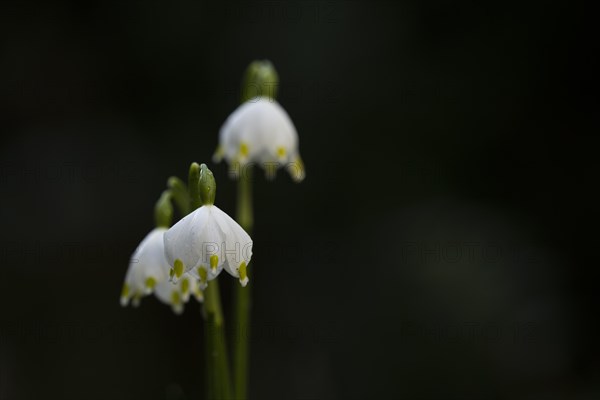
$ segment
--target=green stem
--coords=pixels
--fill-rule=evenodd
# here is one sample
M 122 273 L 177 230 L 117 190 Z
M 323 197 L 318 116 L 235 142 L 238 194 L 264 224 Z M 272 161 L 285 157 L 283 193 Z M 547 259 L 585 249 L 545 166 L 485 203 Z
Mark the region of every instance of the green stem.
M 237 221 L 248 234 L 251 234 L 253 226 L 253 215 L 252 192 L 252 166 L 247 167 L 242 169 L 238 182 L 237 218 Z
M 217 280 L 208 281 L 208 285 L 204 293 L 205 298 L 204 305 L 206 324 L 206 353 L 207 357 L 208 399 L 232 399 L 231 380 L 225 337 L 224 322 L 220 297 L 219 288 Z
M 210 356 L 214 347 L 213 341 L 213 336 L 209 329 L 209 325 L 207 322 L 205 325 L 205 355 L 206 381 L 205 383 L 206 387 L 207 399 L 212 400 L 217 398 L 216 389 L 216 369 L 214 365 L 214 359 Z
M 250 319 L 251 297 L 251 284 L 244 287 L 236 283 L 234 291 L 234 328 L 235 332 L 234 337 L 234 356 L 233 360 L 234 366 L 234 388 L 236 400 L 244 400 L 248 399 L 249 353 Z M 249 168 L 242 170 L 238 183 L 237 221 L 248 234 L 251 234 L 253 223 L 252 194 L 252 170 Z
M 234 387 L 236 400 L 245 400 L 249 397 L 247 396 L 248 384 L 249 346 L 250 324 L 250 314 L 251 286 L 243 287 L 237 283 L 234 293 L 235 308 L 234 313 L 234 320 L 236 332 L 234 340 Z

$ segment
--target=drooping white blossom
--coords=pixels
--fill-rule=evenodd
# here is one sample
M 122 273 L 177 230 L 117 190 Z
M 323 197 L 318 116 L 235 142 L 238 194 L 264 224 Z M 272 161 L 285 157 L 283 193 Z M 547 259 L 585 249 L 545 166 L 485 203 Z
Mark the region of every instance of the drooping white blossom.
M 298 149 L 298 135 L 295 127 L 288 114 L 277 101 L 268 97 L 256 97 L 245 102 L 232 113 L 225 122 L 220 131 L 218 148 L 213 158 L 216 163 L 224 158 L 233 167 L 243 167 L 251 163 L 258 164 L 265 169 L 268 178 L 272 178 L 278 168 L 285 167 L 295 181 L 302 181 L 305 176 L 304 167 Z
M 176 313 L 182 313 L 184 303 L 188 301 L 191 293 L 199 300 L 202 300 L 202 293 L 196 279 L 190 275 L 183 278 L 176 284 L 169 281 L 169 272 L 170 268 L 165 257 L 163 236 L 168 229 L 161 227 L 152 230 L 141 242 L 131 257 L 120 299 L 121 305 L 126 306 L 131 301 L 134 306 L 138 306 L 142 297 L 154 293 L 163 302 L 170 305 Z
M 200 287 L 204 288 L 208 281 L 216 278 L 224 268 L 231 275 L 239 279 L 243 287 L 248 283 L 247 267 L 252 255 L 252 239 L 234 220 L 216 206 L 212 205 L 204 205 L 182 219 L 168 230 L 164 236 L 165 253 L 168 263 L 172 266 L 171 279 L 176 282 L 186 273 L 199 280 Z

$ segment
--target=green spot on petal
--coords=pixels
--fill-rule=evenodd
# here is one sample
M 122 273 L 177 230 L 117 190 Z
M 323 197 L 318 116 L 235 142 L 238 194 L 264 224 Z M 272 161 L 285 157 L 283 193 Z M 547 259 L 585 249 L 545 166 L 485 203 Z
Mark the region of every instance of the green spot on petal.
M 297 157 L 296 157 L 294 161 L 288 164 L 287 169 L 294 181 L 298 182 L 302 181 L 305 177 L 305 170 L 304 165 L 302 160 L 299 156 Z
M 241 281 L 244 281 L 247 277 L 247 267 L 246 262 L 242 262 L 239 267 L 239 276 Z
M 241 143 L 240 146 L 240 155 L 245 157 L 248 156 L 249 152 L 248 144 L 244 143 Z
M 121 297 L 127 298 L 129 296 L 130 290 L 129 285 L 125 283 L 122 288 Z
M 204 268 L 200 267 L 198 269 L 198 273 L 202 282 L 205 283 L 207 282 L 207 272 Z
M 216 255 L 211 255 L 210 260 L 210 265 L 212 270 L 215 271 L 216 271 L 218 263 L 218 256 Z
M 147 288 L 151 290 L 155 287 L 157 282 L 155 278 L 152 277 L 148 277 L 145 282 L 146 289 Z
M 181 290 L 183 294 L 185 294 L 189 292 L 190 284 L 188 279 L 186 278 L 182 280 L 181 285 Z
M 183 275 L 184 271 L 184 265 L 182 261 L 178 259 L 176 259 L 174 263 L 174 273 L 177 278 L 181 277 Z
M 171 295 L 171 302 L 173 306 L 176 306 L 180 304 L 181 302 L 181 298 L 179 292 L 175 291 L 173 291 Z

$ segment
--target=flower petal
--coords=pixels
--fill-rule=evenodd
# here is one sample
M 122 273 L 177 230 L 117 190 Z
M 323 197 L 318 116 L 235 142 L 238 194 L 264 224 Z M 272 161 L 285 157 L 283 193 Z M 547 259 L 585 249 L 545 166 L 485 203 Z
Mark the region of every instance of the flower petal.
M 225 233 L 226 239 L 221 250 L 221 255 L 228 261 L 224 266 L 225 270 L 231 275 L 238 278 L 245 283 L 247 283 L 247 276 L 240 277 L 240 268 L 243 264 L 244 274 L 245 275 L 245 269 L 250 261 L 252 254 L 252 239 L 237 222 L 224 212 L 213 205 L 214 209 L 214 215 L 219 225 Z
M 207 211 L 205 207 L 200 207 L 180 220 L 164 234 L 164 243 L 165 255 L 169 265 L 174 267 L 178 259 L 183 265 L 183 271 L 190 271 L 198 262 L 200 256 L 195 241 L 205 225 L 208 217 Z
M 142 296 L 152 292 L 157 282 L 167 279 L 169 267 L 164 256 L 163 240 L 163 236 L 166 231 L 166 228 L 155 228 L 144 238 L 131 257 L 123 288 L 121 295 L 121 304 L 126 306 L 132 297 L 137 304 Z

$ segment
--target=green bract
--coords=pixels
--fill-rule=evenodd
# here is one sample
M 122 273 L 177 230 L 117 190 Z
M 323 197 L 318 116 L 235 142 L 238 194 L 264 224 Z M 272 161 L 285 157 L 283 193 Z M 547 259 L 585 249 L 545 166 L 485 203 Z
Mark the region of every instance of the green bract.
M 216 183 L 212 171 L 204 164 L 200 164 L 199 190 L 201 201 L 203 205 L 213 205 L 215 200 L 216 192 Z
M 242 92 L 241 99 L 242 103 L 256 97 L 263 97 L 272 100 L 276 99 L 279 80 L 277 72 L 271 62 L 267 60 L 258 60 L 251 63 L 246 70 L 242 83 Z

